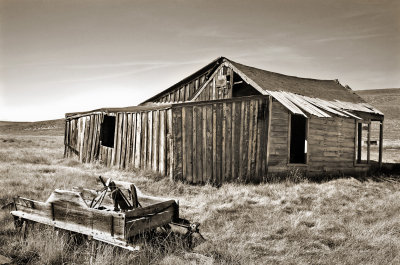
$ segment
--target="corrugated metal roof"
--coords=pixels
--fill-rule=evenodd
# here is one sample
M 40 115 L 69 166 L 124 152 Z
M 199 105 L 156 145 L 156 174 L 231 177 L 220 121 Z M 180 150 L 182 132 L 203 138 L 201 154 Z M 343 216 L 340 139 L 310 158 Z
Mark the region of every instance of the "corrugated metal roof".
M 287 108 L 294 114 L 300 114 L 305 116 L 304 112 L 322 118 L 327 117 L 331 117 L 332 114 L 339 116 L 346 117 L 351 117 L 361 119 L 357 114 L 351 112 L 363 112 L 372 114 L 377 115 L 383 115 L 381 112 L 370 105 L 366 103 L 356 103 L 340 101 L 336 100 L 334 101 L 330 101 L 322 99 L 317 98 L 313 98 L 284 91 L 265 91 L 270 95 L 277 100 Z
M 282 91 L 294 93 L 300 95 L 328 100 L 337 100 L 355 103 L 364 103 L 364 100 L 352 90 L 343 86 L 336 80 L 322 80 L 307 78 L 303 78 L 281 74 L 268 71 L 245 65 L 226 59 L 249 78 L 252 80 L 265 90 L 272 91 Z

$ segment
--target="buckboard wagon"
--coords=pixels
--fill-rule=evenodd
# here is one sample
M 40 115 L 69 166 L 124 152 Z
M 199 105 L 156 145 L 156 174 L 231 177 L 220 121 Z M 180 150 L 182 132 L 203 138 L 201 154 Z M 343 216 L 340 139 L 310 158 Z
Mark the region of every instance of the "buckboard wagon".
M 90 238 L 130 250 L 139 250 L 138 238 L 142 234 L 161 228 L 172 233 L 183 234 L 188 241 L 188 245 L 191 246 L 193 236 L 203 238 L 199 232 L 199 224 L 190 222 L 179 217 L 179 206 L 176 200 L 144 195 L 130 182 L 114 181 L 110 179 L 106 182 L 100 177 L 103 187 L 100 191 L 82 188 L 75 188 L 71 190 L 54 190 L 46 202 L 42 202 L 20 197 L 14 199 L 15 210 L 11 211 L 17 228 L 21 228 L 27 222 L 39 223 L 85 235 Z

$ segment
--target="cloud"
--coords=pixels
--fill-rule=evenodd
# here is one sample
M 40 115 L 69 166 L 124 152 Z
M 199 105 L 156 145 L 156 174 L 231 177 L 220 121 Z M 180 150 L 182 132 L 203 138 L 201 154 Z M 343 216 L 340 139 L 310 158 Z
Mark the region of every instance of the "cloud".
M 193 61 L 181 62 L 126 62 L 110 64 L 104 64 L 82 65 L 70 65 L 65 67 L 75 69 L 88 69 L 111 68 L 130 67 L 134 66 L 139 68 L 133 70 L 120 72 L 111 74 L 106 74 L 91 76 L 86 78 L 72 79 L 61 80 L 41 83 L 44 84 L 51 84 L 68 83 L 85 82 L 101 80 L 110 79 L 126 76 L 130 76 L 136 74 L 163 68 L 184 65 L 188 65 L 195 64 L 204 63 L 206 60 L 191 60 Z
M 329 42 L 339 41 L 354 40 L 358 40 L 374 38 L 380 37 L 387 36 L 387 34 L 360 34 L 362 35 L 357 35 L 339 36 L 329 37 L 327 38 L 313 39 L 312 42 L 322 43 Z

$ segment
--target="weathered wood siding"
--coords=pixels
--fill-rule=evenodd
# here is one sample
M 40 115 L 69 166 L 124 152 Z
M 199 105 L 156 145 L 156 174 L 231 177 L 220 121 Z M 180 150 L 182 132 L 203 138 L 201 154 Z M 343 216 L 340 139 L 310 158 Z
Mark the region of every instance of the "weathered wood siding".
M 65 148 L 65 156 L 70 157 L 74 155 L 78 155 L 80 162 L 91 162 L 95 160 L 99 160 L 107 166 L 116 166 L 119 168 L 129 168 L 150 169 L 165 175 L 171 174 L 171 153 L 172 113 L 171 109 L 158 109 L 138 112 L 122 112 L 106 114 L 116 116 L 115 126 L 114 147 L 109 147 L 101 145 L 100 136 L 101 125 L 103 120 L 104 114 L 94 114 L 66 120 Z
M 64 140 L 65 144 L 65 156 L 70 157 L 74 154 L 79 156 L 79 160 L 82 162 L 91 162 L 98 159 L 99 155 L 100 128 L 103 114 L 93 114 L 73 119 L 67 119 L 65 126 L 65 136 Z
M 269 143 L 269 150 L 268 169 L 270 173 L 283 171 L 287 169 L 288 160 L 289 128 L 289 119 L 290 117 L 288 109 L 283 106 L 282 104 L 277 101 L 273 100 L 272 103 L 271 114 L 271 121 Z
M 167 92 L 154 99 L 153 102 L 164 103 L 168 102 L 169 103 L 183 102 L 187 101 L 192 98 L 192 97 L 206 81 L 206 79 L 210 72 L 209 71 L 193 79 L 177 88 L 172 91 Z
M 211 70 L 198 77 L 193 79 L 187 83 L 177 88 L 172 91 L 167 92 L 157 98 L 151 100 L 156 103 L 169 103 L 186 102 L 190 100 L 196 95 L 195 101 L 202 101 L 222 99 L 232 98 L 232 93 L 233 71 L 231 68 L 224 65 L 222 65 L 212 72 Z M 203 88 L 204 84 L 206 86 Z
M 199 92 L 197 96 L 194 100 L 197 101 L 205 101 L 221 99 L 225 99 L 232 98 L 232 90 L 233 74 L 233 70 L 226 66 L 220 66 L 214 74 L 207 83 L 205 87 Z
M 267 143 L 266 138 L 268 115 L 268 97 L 252 97 L 208 102 L 180 104 L 173 108 L 173 112 L 174 172 L 174 179 L 186 181 L 190 183 L 206 183 L 221 184 L 225 182 L 236 181 L 240 182 L 259 181 L 266 175 L 266 157 Z
M 297 166 L 302 170 L 313 173 L 320 172 L 344 172 L 361 171 L 354 168 L 355 144 L 355 119 L 349 118 L 344 118 L 335 116 L 330 118 L 319 118 L 309 114 L 307 139 L 308 143 L 307 158 L 307 164 L 303 166 Z M 289 156 L 290 132 L 290 112 L 280 103 L 273 100 L 271 112 L 271 122 L 269 144 L 268 173 L 273 173 L 284 172 L 291 168 L 296 167 L 295 165 L 290 165 L 288 160 Z
M 136 168 L 152 170 L 164 175 L 168 173 L 171 162 L 168 158 L 170 157 L 171 148 L 168 144 L 172 136 L 172 131 L 171 124 L 167 122 L 171 117 L 172 113 L 171 109 L 159 109 L 134 113 L 122 112 L 116 114 L 116 126 L 114 143 L 114 147 L 111 152 L 112 156 L 110 161 L 111 165 L 121 168 Z M 103 162 L 108 164 L 109 154 L 106 159 L 103 159 Z M 111 149 L 106 147 L 102 146 L 102 148 Z
M 308 171 L 321 172 L 328 171 L 326 172 L 340 171 L 345 172 L 354 168 L 355 150 L 355 129 L 356 123 L 354 119 L 337 117 L 327 118 L 322 119 L 311 116 L 309 119 L 309 132 L 308 143 L 309 149 L 308 156 Z
M 320 118 L 310 115 L 308 119 L 307 147 L 307 165 L 289 165 L 290 113 L 282 104 L 265 96 L 246 97 L 223 99 L 211 98 L 199 101 L 177 104 L 132 112 L 92 113 L 66 119 L 65 128 L 65 157 L 78 156 L 81 162 L 92 162 L 98 159 L 107 166 L 115 166 L 119 168 L 128 168 L 149 169 L 174 179 L 195 183 L 212 183 L 260 181 L 269 173 L 284 172 L 293 167 L 298 167 L 309 172 L 347 172 L 365 170 L 354 166 L 355 152 L 355 119 L 338 117 Z M 108 147 L 101 145 L 100 133 L 104 115 L 115 115 L 115 126 L 114 147 Z

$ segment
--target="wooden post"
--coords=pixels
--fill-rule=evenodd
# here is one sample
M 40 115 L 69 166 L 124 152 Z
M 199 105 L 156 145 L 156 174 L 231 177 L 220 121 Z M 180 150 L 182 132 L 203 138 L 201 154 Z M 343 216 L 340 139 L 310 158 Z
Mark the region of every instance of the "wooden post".
M 358 123 L 357 138 L 358 139 L 357 143 L 358 147 L 357 152 L 357 162 L 358 164 L 361 163 L 362 147 L 362 123 Z
M 69 144 L 67 140 L 68 126 L 68 122 L 66 118 L 65 120 L 65 124 L 64 139 L 64 158 L 67 157 L 67 144 Z
M 382 165 L 382 158 L 383 142 L 383 121 L 381 121 L 380 124 L 379 142 L 379 166 L 381 169 Z
M 371 122 L 369 122 L 368 125 L 367 141 L 367 164 L 371 163 L 370 162 L 370 143 L 371 127 Z

